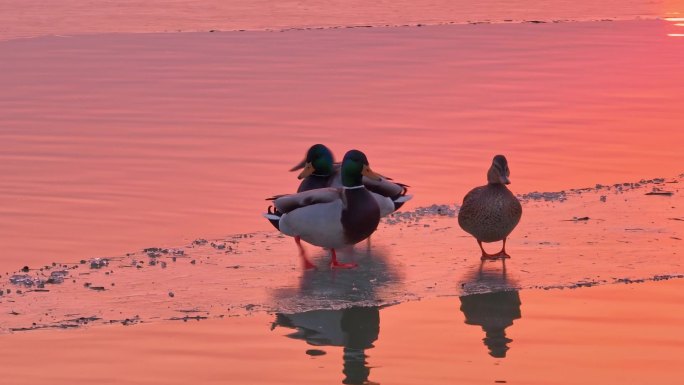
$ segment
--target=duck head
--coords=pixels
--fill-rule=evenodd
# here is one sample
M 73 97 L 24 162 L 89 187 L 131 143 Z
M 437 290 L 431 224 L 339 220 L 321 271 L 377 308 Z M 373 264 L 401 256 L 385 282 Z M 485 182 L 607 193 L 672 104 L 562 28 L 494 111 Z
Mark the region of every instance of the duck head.
M 342 184 L 346 187 L 353 187 L 362 185 L 362 178 L 364 176 L 377 181 L 381 180 L 381 176 L 371 170 L 367 158 L 363 152 L 356 150 L 350 150 L 345 154 L 341 168 Z
M 291 169 L 290 171 L 295 171 L 303 168 L 302 172 L 298 175 L 298 179 L 303 179 L 313 174 L 323 176 L 328 176 L 332 174 L 334 169 L 333 167 L 334 159 L 331 150 L 322 144 L 316 144 L 311 146 L 307 152 L 306 157 L 302 162 Z
M 510 184 L 509 175 L 510 177 L 510 172 L 506 158 L 502 155 L 496 155 L 493 159 L 492 164 L 488 171 L 487 178 L 489 184 Z

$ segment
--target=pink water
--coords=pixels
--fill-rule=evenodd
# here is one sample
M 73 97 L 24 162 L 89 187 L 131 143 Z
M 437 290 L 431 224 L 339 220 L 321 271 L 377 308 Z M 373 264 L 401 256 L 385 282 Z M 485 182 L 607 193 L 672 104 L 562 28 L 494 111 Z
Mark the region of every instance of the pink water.
M 369 330 L 366 362 L 370 380 L 385 383 L 648 383 L 678 384 L 682 353 L 680 280 L 560 291 L 556 288 L 600 285 L 648 278 L 657 280 L 683 276 L 681 195 L 684 107 L 684 4 L 680 1 L 470 1 L 280 2 L 192 1 L 0 0 L 0 274 L 29 265 L 28 278 L 42 279 L 64 268 L 66 281 L 39 288 L 12 284 L 8 273 L 0 281 L 0 331 L 4 332 L 0 383 L 320 383 L 345 379 L 340 325 L 319 323 L 313 332 L 305 327 L 311 311 L 323 312 L 326 320 L 339 318 L 350 305 L 389 305 L 356 326 Z M 408 213 L 382 224 L 369 247 L 364 243 L 340 256 L 360 263 L 356 271 L 330 272 L 326 252 L 308 247 L 320 270 L 302 273 L 291 239 L 278 236 L 261 216 L 268 196 L 294 191 L 298 181 L 288 171 L 316 141 L 328 144 L 339 158 L 350 147 L 366 151 L 374 169 L 410 185 L 415 198 L 403 207 Z M 420 206 L 458 203 L 470 188 L 483 183 L 492 155 L 503 152 L 510 161 L 513 192 L 554 191 L 663 177 L 668 179 L 635 185 L 568 192 L 566 201 L 525 199 L 523 220 L 508 242 L 512 260 L 505 266 L 488 262 L 480 273 L 476 242 L 459 230 L 454 217 L 414 210 Z M 520 288 L 519 301 L 501 305 L 510 314 L 482 313 L 479 318 L 507 324 L 510 350 L 507 359 L 489 357 L 477 315 L 460 311 L 457 295 Z M 149 256 L 140 249 L 151 246 L 183 250 L 183 257 Z M 79 259 L 111 257 L 107 269 L 91 269 Z M 672 196 L 643 195 L 655 187 L 673 192 Z M 280 323 L 275 311 L 294 320 Z M 200 236 L 217 243 L 193 243 Z
M 123 0 L 114 2 L 93 0 L 62 0 L 58 2 L 46 0 L 4 0 L 0 5 L 0 39 L 7 39 L 48 35 L 96 34 L 111 32 L 185 32 L 219 30 L 229 31 L 244 30 L 271 30 L 365 26 L 394 26 L 424 24 L 491 22 L 547 21 L 655 18 L 677 15 L 677 11 L 682 11 L 681 0 L 625 0 L 583 1 L 553 0 L 540 3 L 527 0 L 506 1 L 502 0 L 471 1 L 467 0 L 446 0 L 398 1 L 384 0 L 368 2 L 359 0 L 322 2 L 309 0 L 300 1 L 190 0 Z
M 0 43 L 0 136 L 1 150 L 0 265 L 8 268 L 122 253 L 153 245 L 176 245 L 196 238 L 270 229 L 259 214 L 266 208 L 264 197 L 295 190 L 298 180 L 286 170 L 301 159 L 308 146 L 316 142 L 327 143 L 339 157 L 350 147 L 365 150 L 375 169 L 411 186 L 412 206 L 459 202 L 468 189 L 481 183 L 492 154 L 504 153 L 510 159 L 514 192 L 547 191 L 681 174 L 684 73 L 682 39 L 667 34 L 680 27 L 668 21 L 621 21 L 548 24 L 506 24 L 273 32 L 156 34 L 114 34 L 10 40 Z
M 57 384 L 191 384 L 320 384 L 361 383 L 364 374 L 369 383 L 414 384 L 490 384 L 500 381 L 529 384 L 649 384 L 675 385 L 681 383 L 681 359 L 684 347 L 681 325 L 684 319 L 681 309 L 683 281 L 679 280 L 637 285 L 614 285 L 597 288 L 550 292 L 531 290 L 513 294 L 520 301 L 499 301 L 503 308 L 484 319 L 463 311 L 461 299 L 443 298 L 366 311 L 366 328 L 349 329 L 339 322 L 341 311 L 330 311 L 319 318 L 332 320 L 319 329 L 311 326 L 316 314 L 300 315 L 294 325 L 279 324 L 275 315 L 260 315 L 219 320 L 155 323 L 124 327 L 119 325 L 66 331 L 18 333 L 4 336 L 1 354 L 0 382 L 18 385 L 48 383 Z M 484 341 L 485 329 L 505 326 L 508 350 L 505 358 L 492 358 Z M 320 355 L 306 354 L 310 350 L 318 351 Z

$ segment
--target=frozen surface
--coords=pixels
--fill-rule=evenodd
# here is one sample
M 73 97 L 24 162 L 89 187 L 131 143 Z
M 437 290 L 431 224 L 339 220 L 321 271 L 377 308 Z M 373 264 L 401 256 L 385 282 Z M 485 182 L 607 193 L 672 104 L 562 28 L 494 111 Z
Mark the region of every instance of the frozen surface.
M 522 221 L 507 242 L 511 260 L 480 263 L 476 241 L 459 229 L 455 218 L 457 206 L 437 205 L 400 213 L 384 221 L 369 243 L 362 242 L 353 249 L 340 253 L 340 259 L 360 263 L 354 270 L 329 271 L 327 253 L 312 246 L 307 247 L 318 266 L 317 270 L 302 272 L 293 240 L 274 232 L 238 234 L 215 240 L 200 239 L 181 247 L 152 247 L 125 255 L 78 261 L 60 261 L 48 266 L 29 266 L 19 271 L 5 273 L 1 286 L 0 305 L 9 311 L 0 315 L 2 332 L 48 328 L 70 328 L 92 323 L 117 323 L 128 324 L 161 320 L 185 320 L 237 316 L 257 312 L 299 313 L 316 309 L 340 309 L 352 306 L 379 306 L 426 298 L 529 288 L 555 289 L 684 277 L 681 247 L 684 236 L 680 178 L 667 178 L 549 193 L 522 194 L 524 212 Z M 492 252 L 499 245 L 487 245 Z

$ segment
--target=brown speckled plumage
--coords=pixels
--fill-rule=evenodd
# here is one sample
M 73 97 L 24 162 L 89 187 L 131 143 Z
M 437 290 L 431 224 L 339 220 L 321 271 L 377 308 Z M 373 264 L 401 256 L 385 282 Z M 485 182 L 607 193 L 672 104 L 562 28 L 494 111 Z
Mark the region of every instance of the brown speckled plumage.
M 510 182 L 508 178 L 510 174 L 506 158 L 502 155 L 498 155 L 493 158 L 492 164 L 487 174 L 488 184 L 473 189 L 465 196 L 458 217 L 459 224 L 463 230 L 474 236 L 479 242 L 489 242 L 504 241 L 504 247 L 499 254 L 505 256 L 505 239 L 513 230 L 521 219 L 522 211 L 521 204 L 506 186 Z M 483 248 L 483 257 L 492 256 L 485 253 Z
M 521 204 L 504 184 L 489 184 L 472 189 L 465 197 L 458 216 L 459 226 L 479 240 L 485 242 L 501 241 L 508 236 L 520 221 L 522 210 Z

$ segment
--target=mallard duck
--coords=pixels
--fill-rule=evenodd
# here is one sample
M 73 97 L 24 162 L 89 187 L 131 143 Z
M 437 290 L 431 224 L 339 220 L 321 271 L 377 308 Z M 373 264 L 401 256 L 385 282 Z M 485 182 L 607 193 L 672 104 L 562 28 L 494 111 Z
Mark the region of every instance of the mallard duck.
M 335 164 L 332 152 L 329 148 L 322 144 L 315 144 L 309 148 L 304 160 L 289 171 L 303 170 L 297 177 L 302 180 L 297 192 L 301 192 L 324 187 L 342 187 L 342 184 L 339 164 Z M 408 186 L 400 183 L 391 182 L 389 178 L 383 177 L 379 180 L 374 180 L 364 176 L 363 183 L 367 189 L 372 192 L 374 197 L 380 207 L 382 217 L 386 216 L 399 209 L 404 203 L 413 197 L 407 194 L 408 190 Z
M 314 245 L 331 249 L 331 268 L 351 268 L 357 265 L 341 263 L 337 260 L 335 249 L 355 244 L 369 237 L 377 228 L 380 218 L 380 208 L 370 192 L 365 187 L 362 182 L 362 177 L 379 180 L 380 176 L 371 170 L 366 156 L 361 151 L 351 150 L 345 154 L 341 167 L 342 188 L 325 188 L 310 190 L 294 194 L 274 197 L 274 212 L 269 206 L 269 213 L 264 215 L 284 234 L 295 237 L 298 244 L 301 239 Z M 300 253 L 305 258 L 305 267 L 309 268 L 314 266 Z
M 333 155 L 329 148 L 321 144 L 315 144 L 308 149 L 305 159 L 301 163 L 293 167 L 290 171 L 294 171 L 302 169 L 302 172 L 298 175 L 298 179 L 302 180 L 297 192 L 301 192 L 321 188 L 330 187 L 334 176 L 338 173 L 339 169 L 335 164 Z
M 510 182 L 509 178 L 510 172 L 506 158 L 502 155 L 496 155 L 493 159 L 492 164 L 487 173 L 488 184 L 472 189 L 464 198 L 458 216 L 458 222 L 462 229 L 475 237 L 482 252 L 482 259 L 510 258 L 505 249 L 506 239 L 519 222 L 522 214 L 521 204 L 506 186 Z M 503 240 L 503 246 L 501 251 L 495 254 L 487 254 L 482 246 L 482 242 L 494 242 Z

